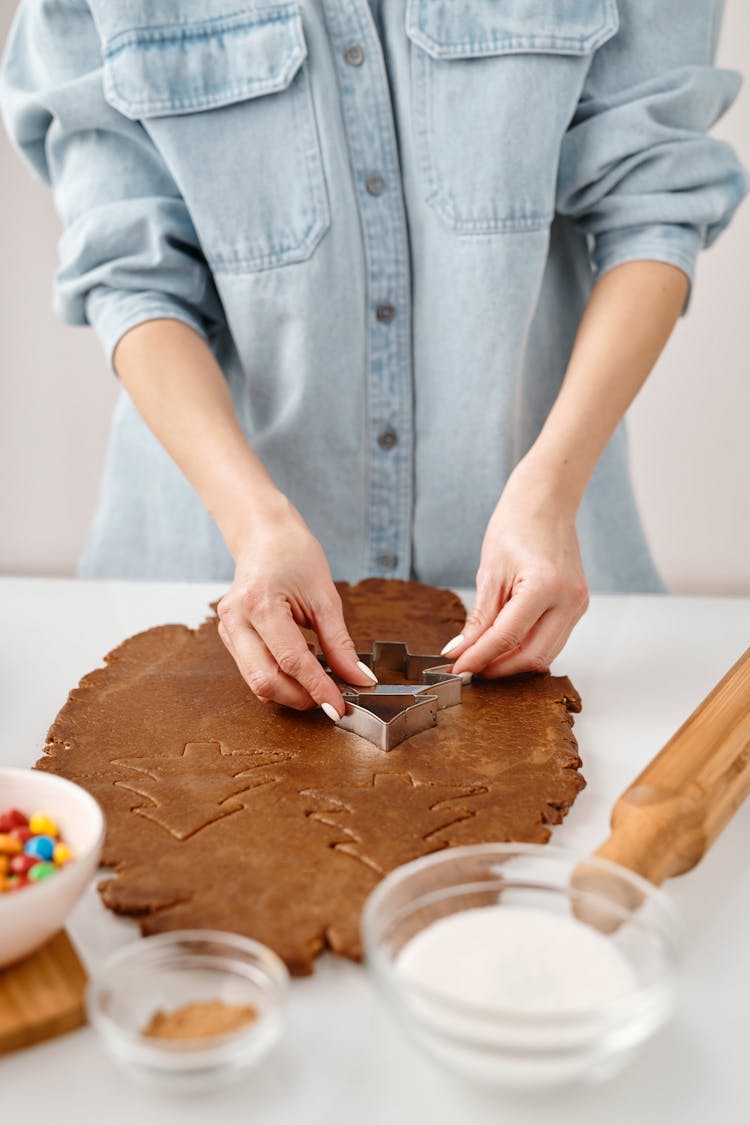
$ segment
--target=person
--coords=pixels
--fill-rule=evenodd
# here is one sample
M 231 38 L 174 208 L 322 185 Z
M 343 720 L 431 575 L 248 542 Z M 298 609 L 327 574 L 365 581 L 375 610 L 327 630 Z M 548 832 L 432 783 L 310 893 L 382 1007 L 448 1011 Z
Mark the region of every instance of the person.
M 721 4 L 713 0 L 600 0 L 500 4 L 490 0 L 242 0 L 22 0 L 5 48 L 0 98 L 12 140 L 37 174 L 51 183 L 64 226 L 54 304 L 65 321 L 94 325 L 121 384 L 97 514 L 80 569 L 85 576 L 232 580 L 219 608 L 221 636 L 256 696 L 300 709 L 320 704 L 334 720 L 344 711 L 340 689 L 309 652 L 298 627 L 312 626 L 335 676 L 365 685 L 332 578 L 353 580 L 369 574 L 477 587 L 476 604 L 461 634 L 446 646 L 456 672 L 500 676 L 549 667 L 595 591 L 663 590 L 641 529 L 629 481 L 623 417 L 686 305 L 696 256 L 727 224 L 746 190 L 745 174 L 730 147 L 707 133 L 738 93 L 739 75 L 713 67 Z

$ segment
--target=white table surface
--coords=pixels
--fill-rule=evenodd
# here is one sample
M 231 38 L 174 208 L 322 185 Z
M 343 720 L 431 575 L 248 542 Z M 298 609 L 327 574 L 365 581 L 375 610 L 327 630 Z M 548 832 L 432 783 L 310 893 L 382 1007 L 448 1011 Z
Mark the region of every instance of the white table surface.
M 90 1028 L 0 1059 L 0 1120 L 38 1125 L 206 1122 L 272 1125 L 483 1125 L 491 1123 L 575 1125 L 747 1125 L 750 1119 L 750 802 L 740 810 L 698 869 L 668 884 L 668 892 L 686 919 L 687 945 L 677 1014 L 625 1074 L 602 1086 L 531 1098 L 474 1092 L 460 1085 L 413 1051 L 381 1006 L 364 969 L 326 955 L 313 977 L 293 982 L 285 1038 L 261 1067 L 238 1086 L 189 1100 L 142 1090 L 114 1068 Z M 750 639 L 750 599 L 597 597 L 553 670 L 569 675 L 582 695 L 584 708 L 575 725 L 588 786 L 552 839 L 559 844 L 590 851 L 606 836 L 609 811 L 616 798 L 742 652 Z M 124 637 L 150 626 L 171 621 L 197 624 L 221 588 L 207 585 L 0 579 L 0 764 L 30 767 L 39 754 L 49 725 L 72 686 Z M 91 970 L 112 949 L 136 936 L 135 924 L 115 918 L 101 906 L 93 886 L 71 918 L 70 931 Z

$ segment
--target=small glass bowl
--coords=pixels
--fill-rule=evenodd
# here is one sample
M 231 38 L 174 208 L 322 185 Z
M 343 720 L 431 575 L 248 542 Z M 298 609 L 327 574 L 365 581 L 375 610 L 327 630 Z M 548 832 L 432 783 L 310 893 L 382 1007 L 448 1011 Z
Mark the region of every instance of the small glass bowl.
M 377 886 L 366 903 L 362 925 L 367 963 L 393 1014 L 413 1041 L 443 1067 L 475 1083 L 510 1089 L 531 1089 L 602 1080 L 622 1070 L 639 1048 L 670 1016 L 673 1006 L 679 924 L 669 900 L 651 884 L 618 865 L 596 858 L 584 858 L 557 847 L 512 843 L 450 848 L 398 868 Z M 623 996 L 591 1007 L 572 1010 L 525 1011 L 468 1003 L 409 978 L 398 964 L 399 953 L 414 936 L 436 921 L 456 912 L 489 906 L 540 910 L 590 925 L 623 956 L 634 978 L 634 989 Z
M 233 1078 L 239 1078 L 259 1061 L 280 1037 L 289 976 L 283 963 L 268 947 L 240 935 L 213 930 L 183 930 L 141 939 L 111 954 L 91 979 L 87 994 L 87 1013 L 110 1055 L 123 1070 L 147 1085 L 177 1092 L 210 1089 Z M 142 1033 L 157 1009 L 170 1012 L 187 1004 L 215 999 L 231 1005 L 253 1005 L 258 1017 L 252 1022 L 224 1035 L 180 1040 L 147 1037 Z

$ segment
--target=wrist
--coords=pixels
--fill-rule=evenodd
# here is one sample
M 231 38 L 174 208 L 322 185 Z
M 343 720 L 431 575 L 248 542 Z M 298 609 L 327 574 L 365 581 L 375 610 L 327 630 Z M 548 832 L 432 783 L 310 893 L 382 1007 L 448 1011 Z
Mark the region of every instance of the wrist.
M 237 492 L 223 498 L 221 511 L 213 513 L 230 553 L 235 561 L 262 538 L 292 520 L 299 521 L 301 517 L 288 498 L 270 482 L 266 484 Z
M 554 510 L 557 514 L 574 522 L 590 475 L 573 457 L 561 450 L 548 447 L 543 443 L 537 442 L 517 465 L 511 474 L 506 489 L 523 492 L 533 505 L 543 509 Z

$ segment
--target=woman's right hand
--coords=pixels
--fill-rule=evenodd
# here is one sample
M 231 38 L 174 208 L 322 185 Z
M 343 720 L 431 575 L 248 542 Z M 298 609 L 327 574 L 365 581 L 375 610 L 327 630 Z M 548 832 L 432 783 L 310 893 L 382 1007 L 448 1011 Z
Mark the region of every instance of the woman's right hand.
M 375 678 L 363 664 L 360 668 L 324 552 L 293 505 L 280 492 L 250 445 L 239 423 L 227 381 L 205 338 L 177 320 L 158 319 L 138 324 L 120 338 L 114 358 L 119 377 L 145 420 L 196 490 L 219 527 L 236 563 L 234 583 L 219 604 L 219 634 L 257 698 L 302 710 L 320 704 L 332 719 L 344 716 L 344 701 L 339 689 L 309 649 L 299 626 L 314 629 L 329 666 L 341 680 L 359 686 L 371 686 Z
M 376 677 L 360 662 L 344 621 L 341 599 L 335 587 L 323 549 L 292 504 L 281 497 L 278 511 L 254 523 L 250 537 L 235 551 L 236 570 L 232 587 L 218 604 L 219 634 L 252 691 L 261 702 L 274 702 L 301 710 L 320 705 L 332 720 L 341 719 L 346 708 L 340 690 L 309 649 L 299 627 L 314 629 L 329 667 L 344 682 L 371 687 Z

